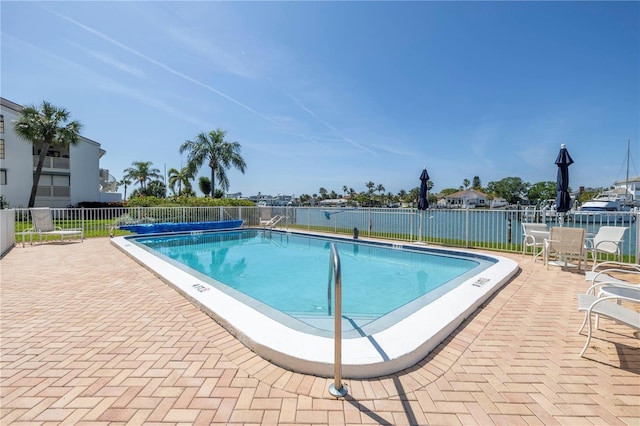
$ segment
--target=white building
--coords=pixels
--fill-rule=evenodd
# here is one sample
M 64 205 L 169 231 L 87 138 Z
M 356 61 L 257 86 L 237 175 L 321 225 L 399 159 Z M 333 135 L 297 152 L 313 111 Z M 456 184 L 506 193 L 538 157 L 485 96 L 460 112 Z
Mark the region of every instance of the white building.
M 465 189 L 446 196 L 446 206 L 454 208 L 466 208 L 485 207 L 489 205 L 487 201 L 489 196 L 479 191 L 472 189 Z
M 100 144 L 84 137 L 80 137 L 79 143 L 66 149 L 52 148 L 45 159 L 34 206 L 64 207 L 82 202 L 115 201 L 114 193 L 100 194 L 100 176 L 99 159 L 107 152 L 101 149 Z M 14 120 L 18 119 L 22 106 L 0 97 L 0 193 L 9 207 L 27 207 L 32 186 L 34 172 L 37 164 L 38 156 L 32 144 L 19 138 L 14 130 Z

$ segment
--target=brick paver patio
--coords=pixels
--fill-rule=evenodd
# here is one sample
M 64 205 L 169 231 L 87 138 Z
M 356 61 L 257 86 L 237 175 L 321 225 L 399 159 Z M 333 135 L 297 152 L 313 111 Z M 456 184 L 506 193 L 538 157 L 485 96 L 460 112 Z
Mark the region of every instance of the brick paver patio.
M 640 347 L 631 329 L 604 319 L 584 359 L 578 356 L 586 337 L 576 332 L 584 317 L 576 310 L 578 294 L 588 288 L 583 275 L 553 267 L 548 271 L 529 256 L 507 255 L 520 263 L 523 271 L 415 367 L 391 376 L 366 380 L 344 380 L 350 391 L 345 399 L 333 399 L 326 390 L 333 380 L 289 372 L 259 357 L 167 285 L 111 245 L 109 239 L 100 238 L 64 244 L 54 243 L 14 248 L 0 262 L 0 354 L 0 424 L 263 424 L 268 425 L 385 424 L 392 425 L 551 424 L 640 424 Z

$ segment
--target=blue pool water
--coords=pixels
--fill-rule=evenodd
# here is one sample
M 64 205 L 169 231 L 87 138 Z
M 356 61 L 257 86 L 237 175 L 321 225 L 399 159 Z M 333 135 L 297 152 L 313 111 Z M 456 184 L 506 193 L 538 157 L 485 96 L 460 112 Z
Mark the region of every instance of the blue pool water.
M 223 232 L 151 237 L 138 237 L 131 240 L 143 246 L 183 269 L 187 268 L 205 282 L 239 299 L 269 316 L 298 329 L 324 336 L 332 330 L 333 324 L 329 310 L 328 285 L 330 241 L 336 242 L 342 265 L 343 301 L 342 309 L 347 332 L 351 331 L 353 336 L 371 333 L 407 316 L 494 264 L 495 260 L 480 256 L 463 256 L 452 252 L 444 255 L 425 248 L 391 246 L 387 244 L 360 243 L 353 240 L 320 238 L 306 235 L 259 230 L 240 230 Z

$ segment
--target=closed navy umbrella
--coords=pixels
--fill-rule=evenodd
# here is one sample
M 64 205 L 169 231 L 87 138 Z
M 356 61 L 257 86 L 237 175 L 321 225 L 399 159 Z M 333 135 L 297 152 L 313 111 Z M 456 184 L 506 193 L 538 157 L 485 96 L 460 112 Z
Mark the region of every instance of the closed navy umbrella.
M 556 211 L 559 213 L 565 213 L 571 209 L 572 204 L 569 192 L 569 166 L 574 163 L 566 148 L 566 144 L 562 144 L 560 151 L 555 161 L 558 168 L 557 175 L 557 188 Z
M 418 209 L 421 210 L 420 219 L 420 234 L 419 232 L 420 241 L 422 241 L 422 237 L 423 213 L 422 211 L 426 210 L 429 206 L 427 192 L 428 192 L 427 181 L 430 179 L 425 166 L 419 178 L 421 182 L 418 201 Z
M 421 182 L 418 203 L 418 210 L 425 210 L 429 207 L 427 193 L 428 188 L 427 187 L 427 181 L 430 179 L 425 166 L 419 178 Z

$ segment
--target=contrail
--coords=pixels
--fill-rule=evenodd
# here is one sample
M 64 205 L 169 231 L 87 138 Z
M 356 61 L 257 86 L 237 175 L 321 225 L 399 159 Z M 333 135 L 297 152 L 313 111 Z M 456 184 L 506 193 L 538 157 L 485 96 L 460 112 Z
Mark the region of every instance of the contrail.
M 284 127 L 281 123 L 264 114 L 261 113 L 205 83 L 199 81 L 164 64 L 115 40 L 104 34 L 73 19 L 58 13 L 52 10 L 46 9 L 51 13 L 110 43 L 168 72 L 206 89 L 249 111 L 258 116 L 280 127 Z
M 378 157 L 379 157 L 379 154 L 372 150 L 345 136 L 334 126 L 320 118 L 319 116 L 309 109 L 298 100 L 295 96 L 290 94 L 291 99 L 301 108 L 325 126 L 339 135 L 342 140 L 351 144 L 356 147 L 366 151 Z

